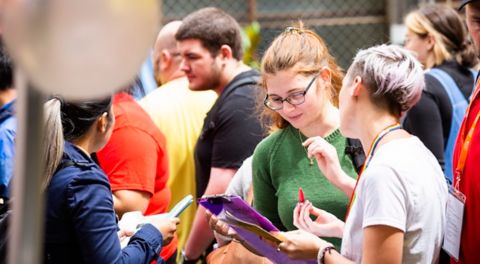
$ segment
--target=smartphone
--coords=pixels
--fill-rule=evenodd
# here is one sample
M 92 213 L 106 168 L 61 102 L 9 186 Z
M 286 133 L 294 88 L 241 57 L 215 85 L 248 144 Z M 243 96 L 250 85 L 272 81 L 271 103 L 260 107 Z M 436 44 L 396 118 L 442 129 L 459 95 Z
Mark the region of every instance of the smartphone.
M 185 197 L 180 201 L 171 209 L 169 213 L 168 212 L 169 217 L 178 217 L 188 206 L 192 204 L 193 200 L 193 196 L 192 195 L 188 195 Z

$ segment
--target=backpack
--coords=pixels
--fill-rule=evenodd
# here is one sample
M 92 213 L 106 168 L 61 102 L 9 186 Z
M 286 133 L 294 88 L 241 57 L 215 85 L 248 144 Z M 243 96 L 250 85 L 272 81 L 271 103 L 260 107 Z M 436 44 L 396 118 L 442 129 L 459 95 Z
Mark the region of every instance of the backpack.
M 0 206 L 0 264 L 6 263 L 7 259 L 7 247 L 9 239 L 9 224 L 12 212 L 10 208 L 10 202 L 6 202 Z M 55 175 L 59 171 L 65 168 L 76 165 L 75 163 L 68 159 L 63 159 L 57 168 Z
M 445 166 L 444 173 L 450 186 L 453 180 L 453 155 L 456 139 L 460 129 L 469 101 L 462 93 L 460 89 L 451 76 L 443 70 L 435 68 L 424 73 L 433 77 L 440 82 L 448 96 L 452 107 L 452 116 L 450 130 L 447 142 L 444 151 L 444 156 Z M 475 81 L 476 72 L 470 69 Z
M 345 153 L 349 155 L 351 158 L 354 166 L 357 173 L 360 173 L 360 171 L 364 163 L 366 158 L 365 153 L 362 146 L 360 141 L 357 139 L 347 138 L 347 144 L 345 148 Z

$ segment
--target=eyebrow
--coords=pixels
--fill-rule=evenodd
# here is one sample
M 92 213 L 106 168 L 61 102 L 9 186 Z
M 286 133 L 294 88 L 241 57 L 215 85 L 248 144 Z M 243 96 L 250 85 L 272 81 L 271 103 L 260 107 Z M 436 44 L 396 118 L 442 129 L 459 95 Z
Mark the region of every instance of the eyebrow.
M 304 88 L 292 88 L 287 91 L 287 96 L 288 96 L 293 93 L 299 92 L 303 92 L 305 90 L 305 86 Z M 277 96 L 282 97 L 278 95 L 279 94 L 271 93 L 272 94 L 266 93 L 270 96 Z
M 184 56 L 200 56 L 196 53 L 191 51 L 189 51 L 182 53 L 181 51 L 180 54 L 182 54 Z

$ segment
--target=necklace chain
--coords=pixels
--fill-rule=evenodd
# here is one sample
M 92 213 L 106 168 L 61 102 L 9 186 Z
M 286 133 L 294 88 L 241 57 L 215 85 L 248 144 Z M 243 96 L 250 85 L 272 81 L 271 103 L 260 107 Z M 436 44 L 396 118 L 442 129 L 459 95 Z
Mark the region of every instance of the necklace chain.
M 308 152 L 306 147 L 302 145 L 303 148 L 306 154 L 307 159 L 309 159 L 309 165 L 312 166 L 314 165 L 314 158 L 312 157 L 309 158 L 308 156 Z M 300 140 L 300 144 L 303 144 L 303 141 L 302 136 L 300 130 L 297 130 L 299 139 Z

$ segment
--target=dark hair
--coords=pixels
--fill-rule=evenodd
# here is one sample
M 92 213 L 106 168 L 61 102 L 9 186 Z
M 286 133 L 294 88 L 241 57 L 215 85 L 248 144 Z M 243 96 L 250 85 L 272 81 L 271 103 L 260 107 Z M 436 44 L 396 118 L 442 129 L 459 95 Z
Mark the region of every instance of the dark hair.
M 183 19 L 182 23 L 175 36 L 176 40 L 179 41 L 189 39 L 198 39 L 202 44 L 210 53 L 214 57 L 217 55 L 222 45 L 227 45 L 232 49 L 233 57 L 238 60 L 242 60 L 243 53 L 242 46 L 242 41 L 240 27 L 234 18 L 220 9 L 211 7 L 201 9 L 190 14 Z
M 109 97 L 104 99 L 96 101 L 80 102 L 71 102 L 65 101 L 61 102 L 61 115 L 64 140 L 71 141 L 79 138 L 85 134 L 95 122 L 103 113 L 107 113 L 111 119 L 110 111 L 112 103 L 111 97 Z
M 434 47 L 435 65 L 439 65 L 446 60 L 454 59 L 461 65 L 465 67 L 472 67 L 476 65 L 477 59 L 473 45 L 468 36 L 464 22 L 456 10 L 447 6 L 439 4 L 428 4 L 408 14 L 405 21 L 408 28 L 421 36 L 425 36 L 430 34 L 435 38 L 436 42 Z
M 70 141 L 77 139 L 85 135 L 95 122 L 105 113 L 109 116 L 110 125 L 113 118 L 110 112 L 112 104 L 112 98 L 109 96 L 108 98 L 81 102 L 74 102 L 66 101 L 59 97 L 55 97 L 45 103 L 45 123 L 44 125 L 45 129 L 44 140 L 45 144 L 44 151 L 45 163 L 43 188 L 47 188 L 50 180 L 61 161 L 63 154 L 65 140 Z
M 3 91 L 7 89 L 13 88 L 13 71 L 12 62 L 5 49 L 3 45 L 0 44 L 0 91 Z

